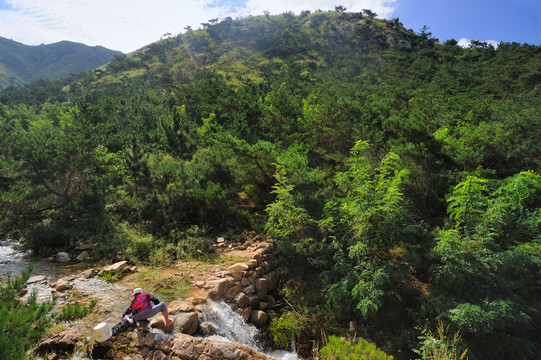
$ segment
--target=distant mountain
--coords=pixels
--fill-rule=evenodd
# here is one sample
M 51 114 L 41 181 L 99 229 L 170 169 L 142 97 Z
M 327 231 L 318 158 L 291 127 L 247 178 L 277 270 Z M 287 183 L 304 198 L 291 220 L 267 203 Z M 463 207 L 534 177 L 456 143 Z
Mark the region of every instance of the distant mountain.
M 91 47 L 83 44 L 66 41 L 46 45 L 32 46 L 25 45 L 12 40 L 0 37 L 0 89 L 11 85 L 20 86 L 41 78 L 58 79 L 106 64 L 116 55 L 122 54 L 121 52 L 110 50 L 100 46 Z

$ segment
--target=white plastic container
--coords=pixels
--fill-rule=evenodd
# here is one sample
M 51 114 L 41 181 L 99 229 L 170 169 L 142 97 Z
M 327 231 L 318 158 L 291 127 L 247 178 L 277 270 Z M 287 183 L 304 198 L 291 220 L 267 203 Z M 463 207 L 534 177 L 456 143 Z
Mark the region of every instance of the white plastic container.
M 111 328 L 108 326 L 107 322 L 103 322 L 94 327 L 94 329 L 95 337 L 98 343 L 99 342 L 103 342 L 111 338 L 112 334 Z

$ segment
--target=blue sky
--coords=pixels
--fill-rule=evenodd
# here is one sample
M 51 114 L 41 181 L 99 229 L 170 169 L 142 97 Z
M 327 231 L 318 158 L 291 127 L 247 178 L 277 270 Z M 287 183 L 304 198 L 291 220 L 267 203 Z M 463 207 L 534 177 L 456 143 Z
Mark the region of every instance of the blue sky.
M 0 0 L 0 36 L 31 45 L 47 44 L 63 40 L 68 40 L 93 45 L 100 45 L 125 52 L 130 52 L 158 40 L 165 33 L 178 34 L 188 25 L 197 30 L 201 23 L 216 18 L 222 19 L 228 16 L 235 18 L 251 15 L 262 15 L 264 10 L 276 15 L 290 10 L 297 14 L 304 10 L 333 10 L 336 5 L 345 6 L 350 11 L 373 10 L 382 18 L 399 18 L 406 28 L 418 31 L 426 24 L 433 36 L 443 41 L 453 38 L 466 45 L 469 40 L 485 41 L 496 44 L 500 41 L 526 43 L 541 45 L 541 0 L 342 0 L 151 0 L 92 0 L 88 1 L 62 0 Z

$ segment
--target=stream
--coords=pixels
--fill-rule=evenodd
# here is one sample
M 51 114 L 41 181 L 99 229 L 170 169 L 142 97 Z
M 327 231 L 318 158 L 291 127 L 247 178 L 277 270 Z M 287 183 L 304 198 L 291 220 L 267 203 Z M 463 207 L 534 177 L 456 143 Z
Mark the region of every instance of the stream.
M 78 274 L 87 269 L 83 263 L 59 263 L 36 258 L 29 252 L 23 252 L 19 250 L 20 244 L 13 240 L 0 241 L 0 279 L 4 279 L 10 276 L 17 276 L 31 264 L 35 265 L 30 278 L 42 277 L 36 281 L 27 285 L 29 292 L 20 299 L 25 300 L 33 290 L 37 292 L 38 301 L 45 301 L 50 299 L 54 291 L 50 284 L 57 282 L 69 282 L 72 287 L 69 293 L 57 293 L 58 298 L 56 304 L 57 310 L 69 302 L 89 303 L 91 298 L 98 300 L 98 304 L 92 313 L 79 321 L 70 322 L 69 326 L 73 326 L 88 332 L 89 324 L 97 324 L 104 321 L 108 322 L 111 326 L 119 321 L 119 314 L 123 313 L 132 298 L 133 285 L 128 282 L 110 283 L 95 277 L 88 279 L 81 278 Z M 239 343 L 276 359 L 291 360 L 300 360 L 294 352 L 264 349 L 258 340 L 260 334 L 258 329 L 254 326 L 245 322 L 240 315 L 235 312 L 225 303 L 206 304 L 203 312 L 204 320 L 210 322 L 215 330 L 216 335 L 208 336 L 209 339 Z M 75 355 L 71 360 L 89 360 Z

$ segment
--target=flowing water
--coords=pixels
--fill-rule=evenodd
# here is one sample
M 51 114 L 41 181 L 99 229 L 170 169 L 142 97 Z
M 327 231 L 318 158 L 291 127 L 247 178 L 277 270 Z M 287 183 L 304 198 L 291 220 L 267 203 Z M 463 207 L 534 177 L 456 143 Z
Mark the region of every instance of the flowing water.
M 224 303 L 217 303 L 215 304 L 206 304 L 204 311 L 204 321 L 209 322 L 216 334 L 210 337 L 218 340 L 227 341 L 243 344 L 257 351 L 265 354 L 276 359 L 291 360 L 299 360 L 295 352 L 275 350 L 266 351 L 258 340 L 260 335 L 258 329 L 252 325 L 245 322 L 239 314 L 232 310 L 230 306 Z
M 18 275 L 31 264 L 36 265 L 31 276 L 42 276 L 46 279 L 26 285 L 30 292 L 35 291 L 38 295 L 38 300 L 45 301 L 50 299 L 54 291 L 50 285 L 56 282 L 68 282 L 72 287 L 68 294 L 58 293 L 57 308 L 69 302 L 89 302 L 91 298 L 98 300 L 98 308 L 82 320 L 70 323 L 70 325 L 86 330 L 90 336 L 89 325 L 105 321 L 111 324 L 116 324 L 119 320 L 119 314 L 123 312 L 131 300 L 131 284 L 120 285 L 107 282 L 96 277 L 85 279 L 77 275 L 86 269 L 80 264 L 62 264 L 35 258 L 31 253 L 19 251 L 20 244 L 12 240 L 0 241 L 0 279 Z M 225 303 L 206 304 L 204 311 L 204 321 L 210 322 L 216 334 L 208 337 L 212 339 L 240 343 L 276 359 L 291 360 L 299 360 L 295 352 L 266 350 L 259 341 L 260 334 L 258 329 L 252 325 L 245 322 L 241 316 L 235 312 Z M 75 354 L 72 360 L 88 360 Z

